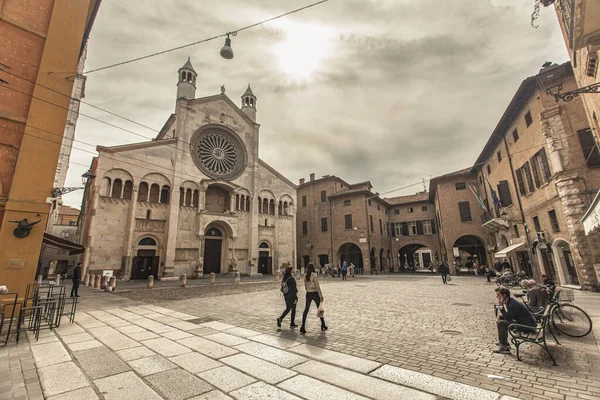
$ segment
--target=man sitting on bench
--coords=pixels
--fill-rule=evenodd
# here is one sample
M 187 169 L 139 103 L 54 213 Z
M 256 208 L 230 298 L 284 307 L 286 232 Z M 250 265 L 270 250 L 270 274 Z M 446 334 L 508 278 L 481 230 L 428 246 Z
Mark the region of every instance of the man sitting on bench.
M 535 329 L 537 325 L 535 318 L 523 303 L 513 298 L 511 298 L 509 289 L 505 288 L 501 288 L 496 294 L 498 301 L 498 308 L 501 312 L 496 321 L 499 341 L 497 349 L 492 352 L 496 353 L 505 354 L 510 354 L 510 348 L 508 342 L 508 327 L 513 323 L 529 326 L 533 329 Z
M 543 312 L 549 301 L 549 290 L 545 287 L 539 286 L 535 280 L 524 280 L 520 283 L 522 287 L 527 290 L 527 306 L 532 312 L 537 314 Z

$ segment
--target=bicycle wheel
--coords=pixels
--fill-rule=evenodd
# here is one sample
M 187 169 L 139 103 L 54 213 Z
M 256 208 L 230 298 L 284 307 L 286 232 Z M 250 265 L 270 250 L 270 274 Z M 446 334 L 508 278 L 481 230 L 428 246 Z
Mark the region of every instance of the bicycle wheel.
M 590 333 L 592 329 L 592 321 L 586 312 L 579 307 L 569 304 L 560 304 L 552 310 L 552 321 L 554 326 L 562 333 L 568 336 L 575 337 L 583 337 Z

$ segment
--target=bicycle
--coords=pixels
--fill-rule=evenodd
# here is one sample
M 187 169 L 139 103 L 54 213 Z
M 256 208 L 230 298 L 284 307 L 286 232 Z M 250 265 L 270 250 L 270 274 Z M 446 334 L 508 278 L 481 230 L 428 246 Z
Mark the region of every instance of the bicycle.
M 592 330 L 592 321 L 589 315 L 581 308 L 570 303 L 573 300 L 560 300 L 562 290 L 557 290 L 550 298 L 549 302 L 550 308 L 550 318 L 551 326 L 555 328 L 559 332 L 567 336 L 578 338 L 588 335 Z M 539 310 L 530 310 L 538 320 L 540 316 Z M 515 295 L 519 298 L 523 301 L 522 296 Z

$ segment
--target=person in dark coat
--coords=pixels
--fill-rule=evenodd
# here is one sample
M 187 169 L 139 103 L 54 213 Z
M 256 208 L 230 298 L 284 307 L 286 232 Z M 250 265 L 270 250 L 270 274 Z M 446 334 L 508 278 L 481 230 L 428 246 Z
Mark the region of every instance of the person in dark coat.
M 448 266 L 446 263 L 442 263 L 438 269 L 438 271 L 440 274 L 442 278 L 443 284 L 447 284 L 447 275 L 448 275 L 450 271 Z
M 81 278 L 81 263 L 78 263 L 74 269 L 73 272 L 72 280 L 73 284 L 71 292 L 71 297 L 80 297 L 78 294 L 78 290 Z
M 283 282 L 287 288 L 287 293 L 283 293 L 286 306 L 286 308 L 281 316 L 277 320 L 277 326 L 281 328 L 282 321 L 291 310 L 291 320 L 290 327 L 298 327 L 295 323 L 296 308 L 298 297 L 297 283 L 295 279 L 292 274 L 292 267 L 287 265 L 282 281 L 282 288 L 284 287 Z
M 496 293 L 498 304 L 497 308 L 501 311 L 502 315 L 498 316 L 496 322 L 498 334 L 498 349 L 493 351 L 494 353 L 509 354 L 510 350 L 508 342 L 508 327 L 514 323 L 525 326 L 524 328 L 520 328 L 521 331 L 532 331 L 536 328 L 537 323 L 534 317 L 528 309 L 525 304 L 511 297 L 509 289 L 505 288 L 501 288 Z

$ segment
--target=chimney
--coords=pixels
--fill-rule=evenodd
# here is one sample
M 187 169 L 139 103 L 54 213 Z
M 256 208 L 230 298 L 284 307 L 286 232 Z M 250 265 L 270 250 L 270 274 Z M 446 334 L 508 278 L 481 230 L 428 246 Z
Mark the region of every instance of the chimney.
M 375 195 L 377 197 L 379 197 L 379 192 L 376 192 Z
M 311 173 L 310 176 L 310 181 L 314 181 L 315 177 L 315 173 Z
M 299 184 L 301 185 L 305 183 L 305 179 L 304 178 L 300 178 L 299 180 Z

